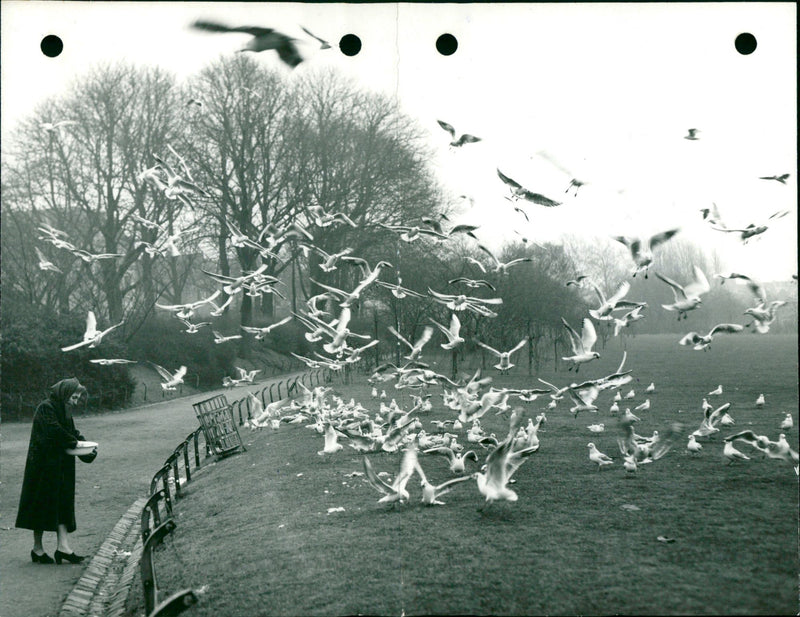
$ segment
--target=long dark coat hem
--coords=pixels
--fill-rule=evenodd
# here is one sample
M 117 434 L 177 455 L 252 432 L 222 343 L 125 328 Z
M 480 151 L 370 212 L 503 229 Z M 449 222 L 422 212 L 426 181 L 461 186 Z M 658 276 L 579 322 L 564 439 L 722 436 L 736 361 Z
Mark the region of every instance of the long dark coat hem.
M 74 508 L 75 486 L 75 456 L 66 454 L 65 449 L 75 447 L 77 441 L 85 439 L 76 428 L 73 419 L 66 412 L 65 403 L 79 385 L 76 379 L 61 381 L 53 387 L 50 398 L 39 405 L 34 416 L 19 505 L 15 527 L 43 531 L 57 531 L 59 523 L 65 525 L 68 533 L 77 529 Z

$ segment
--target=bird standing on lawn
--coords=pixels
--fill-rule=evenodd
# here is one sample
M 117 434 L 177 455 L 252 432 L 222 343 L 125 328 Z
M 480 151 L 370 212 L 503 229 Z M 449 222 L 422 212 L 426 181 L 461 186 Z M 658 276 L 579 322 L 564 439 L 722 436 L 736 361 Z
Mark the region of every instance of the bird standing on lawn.
M 598 450 L 594 443 L 591 442 L 586 445 L 589 449 L 589 459 L 598 465 L 598 470 L 602 467 L 608 465 L 613 464 L 613 459 L 605 454 Z

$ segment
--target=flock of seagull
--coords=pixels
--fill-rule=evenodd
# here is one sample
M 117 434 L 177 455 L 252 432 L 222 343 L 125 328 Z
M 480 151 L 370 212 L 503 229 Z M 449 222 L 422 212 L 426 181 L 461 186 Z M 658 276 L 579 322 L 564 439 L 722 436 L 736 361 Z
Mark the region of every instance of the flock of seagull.
M 304 224 L 296 220 L 282 230 L 268 223 L 255 238 L 247 236 L 230 221 L 225 221 L 233 247 L 251 247 L 266 259 L 275 259 L 284 239 L 307 256 L 314 252 L 322 258 L 321 270 L 327 273 L 346 266 L 360 269 L 361 279 L 351 291 L 313 280 L 322 293 L 308 299 L 303 308 L 265 328 L 241 326 L 242 333 L 226 335 L 212 328 L 216 345 L 251 335 L 258 340 L 292 320 L 303 325 L 307 341 L 319 344 L 327 356 L 313 350 L 312 357 L 291 354 L 311 368 L 325 367 L 337 372 L 360 361 L 363 353 L 380 341 L 349 329 L 353 309 L 373 287 L 388 289 L 398 300 L 425 298 L 451 310 L 448 326 L 431 319 L 416 340 L 409 340 L 394 326 L 387 330 L 407 351 L 402 366 L 387 362 L 375 368 L 369 379 L 378 398 L 377 384 L 394 381 L 394 389 L 411 389 L 414 406 L 404 411 L 394 400 L 374 414 L 353 400 L 346 402 L 320 386 L 289 402 L 283 400 L 265 407 L 251 394 L 248 427 L 277 429 L 281 423 L 305 423 L 325 437 L 320 456 L 331 456 L 347 447 L 363 454 L 363 478 L 381 495 L 379 503 L 408 502 L 408 482 L 417 473 L 425 505 L 442 505 L 441 496 L 472 479 L 486 502 L 518 500 L 517 493 L 509 487 L 518 468 L 539 449 L 539 427 L 567 396 L 575 419 L 581 412 L 598 413 L 597 399 L 603 391 L 617 390 L 609 413 L 617 418 L 619 448 L 626 473 L 635 473 L 640 466 L 662 459 L 683 436 L 683 424 L 675 423 L 646 437 L 635 432 L 636 414 L 650 409 L 650 398 L 632 409 L 619 406 L 636 395 L 632 389 L 624 398 L 619 389 L 632 381 L 632 370 L 624 370 L 626 353 L 615 373 L 560 387 L 538 379 L 546 388 L 494 388 L 490 376 L 475 375 L 455 381 L 434 371 L 420 359 L 437 330 L 443 338 L 440 348 L 452 351 L 465 343 L 458 314 L 469 312 L 492 319 L 503 298 L 468 295 L 463 288 L 496 292 L 490 281 L 461 277 L 448 281 L 459 293 L 430 289 L 422 291 L 380 279 L 393 265 L 383 260 L 372 266 L 348 248 L 331 255 L 314 244 L 313 227 L 358 226 L 346 214 L 309 206 Z M 613 326 L 614 335 L 645 317 L 646 302 L 625 299 L 631 284 L 625 280 L 609 294 L 583 273 L 564 283 L 597 296 L 578 330 L 562 318 L 571 351 L 562 359 L 576 375 L 582 366 L 599 358 L 595 322 Z M 155 304 L 158 309 L 169 312 L 185 325 L 188 336 L 213 325 L 213 321 L 191 321 L 202 307 L 214 318 L 221 316 L 237 294 L 282 296 L 279 279 L 266 274 L 266 263 L 253 271 L 234 276 L 202 271 L 222 287 L 207 298 L 183 304 Z M 716 273 L 721 285 L 732 279 L 745 281 L 756 303 L 744 313 L 753 320 L 748 324 L 717 323 L 708 333 L 688 332 L 677 342 L 699 351 L 709 351 L 714 335 L 738 333 L 749 327 L 766 334 L 785 300 L 768 301 L 764 287 L 748 275 L 733 273 Z M 183 158 L 170 146 L 175 165 L 154 153 L 155 165 L 138 176 L 167 197 L 189 205 L 210 195 L 195 182 Z M 226 26 L 212 21 L 195 21 L 192 27 L 209 32 L 238 32 L 253 35 L 243 51 L 276 50 L 282 61 L 293 68 L 303 61 L 292 38 L 270 28 Z M 744 443 L 764 457 L 787 461 L 798 471 L 798 456 L 781 433 L 776 441 L 748 430 L 724 437 L 723 454 L 730 464 L 751 458 L 735 447 Z M 380 225 L 408 244 L 424 237 L 441 244 L 459 235 L 477 240 L 475 225 L 452 225 L 444 214 L 408 225 Z M 712 290 L 706 274 L 695 265 L 691 281 L 681 283 L 654 271 L 655 277 L 670 287 L 675 301 L 661 308 L 675 312 L 680 322 L 702 306 L 702 296 Z M 633 265 L 632 276 L 647 276 L 655 261 L 655 250 L 678 234 L 677 227 L 650 236 L 613 238 L 627 248 Z M 179 255 L 178 242 L 188 228 L 171 234 L 159 223 L 133 215 L 144 236 L 135 246 L 152 257 Z M 729 402 L 716 408 L 704 399 L 702 424 L 688 436 L 687 451 L 695 456 L 705 447 L 698 439 L 709 439 L 724 426 L 734 425 Z M 777 211 L 765 221 L 731 228 L 723 222 L 716 205 L 702 211 L 703 220 L 720 233 L 739 233 L 743 243 L 765 232 L 772 221 L 782 218 L 789 211 Z M 528 213 L 518 206 L 519 200 L 547 208 L 560 207 L 562 203 L 525 187 L 497 169 L 499 178 L 509 190 L 507 198 L 528 219 Z M 118 254 L 92 254 L 70 243 L 67 234 L 44 223 L 40 239 L 89 263 L 123 256 Z M 505 262 L 478 241 L 478 249 L 489 261 L 467 258 L 482 274 L 506 275 L 511 267 L 522 267 L 534 259 L 526 257 Z M 123 321 L 99 332 L 94 312 L 89 311 L 82 341 L 62 347 L 63 352 L 99 347 L 104 337 L 122 325 Z M 422 468 L 420 453 L 447 457 L 450 471 L 458 476 L 434 486 Z M 375 472 L 367 454 L 377 452 L 401 452 L 400 469 L 391 483 Z M 437 432 L 425 432 L 421 416 L 432 408 L 430 387 L 441 388 L 442 404 L 453 412 L 452 420 L 432 421 Z M 527 337 L 505 351 L 475 339 L 474 343 L 498 359 L 493 368 L 503 375 L 513 368 L 512 357 L 528 343 Z M 508 431 L 499 437 L 485 432 L 480 419 L 491 410 L 509 414 Z M 508 404 L 511 396 L 526 404 L 540 397 L 550 398 L 545 411 L 524 424 L 525 408 Z M 154 364 L 165 391 L 174 390 L 186 376 L 186 365 L 173 372 Z M 450 135 L 449 148 L 456 149 L 482 140 L 466 132 L 458 135 L 452 125 L 440 120 L 437 124 Z M 599 470 L 616 462 L 590 441 L 588 459 Z M 253 382 L 257 372 L 238 368 L 238 377 L 225 376 L 224 387 Z M 37 247 L 40 269 L 61 272 Z M 132 363 L 124 358 L 91 359 L 99 365 Z M 585 182 L 572 177 L 565 192 L 577 191 Z M 591 433 L 605 432 L 604 422 L 587 426 Z M 789 174 L 761 177 L 785 184 Z M 41 126 L 50 133 L 71 121 Z M 684 139 L 697 141 L 699 129 L 690 129 Z M 791 430 L 791 414 L 787 414 L 780 430 Z M 331 45 L 303 29 L 326 49 Z M 483 463 L 478 467 L 480 449 L 486 450 Z M 474 448 L 465 452 L 462 437 Z M 721 386 L 707 396 L 721 396 Z M 467 460 L 478 468 L 468 473 Z M 647 394 L 655 393 L 655 384 L 649 385 Z M 225 302 L 216 303 L 224 292 Z

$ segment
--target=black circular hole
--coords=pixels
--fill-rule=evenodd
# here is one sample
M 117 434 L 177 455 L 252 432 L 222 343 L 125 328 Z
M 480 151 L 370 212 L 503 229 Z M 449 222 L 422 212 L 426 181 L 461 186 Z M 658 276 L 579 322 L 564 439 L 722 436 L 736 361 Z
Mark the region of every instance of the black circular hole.
M 747 33 L 740 33 L 735 40 L 735 47 L 738 52 L 743 55 L 748 55 L 754 52 L 757 46 L 757 41 L 754 35 Z
M 454 36 L 448 33 L 445 33 L 438 37 L 436 43 L 437 51 L 443 55 L 448 56 L 453 54 L 457 50 L 458 42 Z
M 63 49 L 63 43 L 59 36 L 53 35 L 47 35 L 42 40 L 40 46 L 43 53 L 47 56 L 52 58 L 60 55 Z
M 362 45 L 360 38 L 358 36 L 351 34 L 347 34 L 342 37 L 339 44 L 340 49 L 346 56 L 354 56 L 360 52 Z

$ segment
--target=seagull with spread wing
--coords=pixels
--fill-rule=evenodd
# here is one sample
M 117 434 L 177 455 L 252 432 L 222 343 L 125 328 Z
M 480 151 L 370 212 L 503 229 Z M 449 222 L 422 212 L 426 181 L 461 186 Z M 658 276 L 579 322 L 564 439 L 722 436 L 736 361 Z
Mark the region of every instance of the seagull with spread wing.
M 96 325 L 97 324 L 95 314 L 90 310 L 87 315 L 86 326 L 82 341 L 73 345 L 61 348 L 62 352 L 66 352 L 86 346 L 93 348 L 98 346 L 106 335 L 115 329 L 121 326 L 124 322 L 114 325 L 103 331 L 98 331 Z
M 645 317 L 641 312 L 646 306 L 637 306 L 632 310 L 626 313 L 620 318 L 613 318 L 614 326 L 614 337 L 618 336 L 621 328 L 630 326 L 630 324 L 642 319 Z
M 378 501 L 378 503 L 390 503 L 407 501 L 409 498 L 409 494 L 406 488 L 409 480 L 414 473 L 418 464 L 417 447 L 413 444 L 405 450 L 401 462 L 400 469 L 394 481 L 390 484 L 381 479 L 374 471 L 368 458 L 365 456 L 363 460 L 365 475 L 365 480 L 374 488 L 384 495 Z
M 561 203 L 529 190 L 511 178 L 505 175 L 497 168 L 498 177 L 509 187 L 511 194 L 510 200 L 516 201 L 520 198 L 533 203 L 547 207 L 553 207 L 561 205 Z
M 465 133 L 461 135 L 457 140 L 456 137 L 456 132 L 454 127 L 448 123 L 437 119 L 439 126 L 450 134 L 452 140 L 449 147 L 453 148 L 460 147 L 468 143 L 474 143 L 482 140 L 481 138 Z
M 240 326 L 241 329 L 248 333 L 255 335 L 255 340 L 262 340 L 273 330 L 287 323 L 292 320 L 292 314 L 266 327 L 262 327 Z
M 59 273 L 63 273 L 59 268 L 48 259 L 44 255 L 38 247 L 34 247 L 36 253 L 39 260 L 38 266 L 40 270 L 45 271 L 47 270 Z
M 524 257 L 511 260 L 507 262 L 502 262 L 487 248 L 479 243 L 478 248 L 488 255 L 489 255 L 494 263 L 492 271 L 498 274 L 505 274 L 511 266 L 519 264 L 533 261 L 532 257 Z M 469 259 L 471 261 L 479 266 L 483 272 L 487 271 L 481 263 L 474 259 Z
M 466 481 L 473 479 L 472 474 L 451 479 L 435 486 L 429 482 L 418 460 L 415 468 L 421 479 L 422 495 L 421 502 L 426 505 L 445 505 L 445 502 L 438 500 L 441 496 L 451 491 L 457 485 Z
M 429 318 L 434 324 L 447 338 L 447 342 L 441 344 L 442 349 L 451 350 L 466 340 L 460 336 L 461 323 L 456 314 L 452 312 L 449 328 L 439 323 L 432 318 Z
M 593 324 L 589 318 L 584 318 L 582 325 L 583 327 L 581 336 L 570 326 L 566 320 L 562 317 L 561 321 L 570 336 L 570 340 L 573 356 L 562 357 L 562 361 L 571 362 L 572 366 L 568 370 L 574 368 L 577 373 L 581 364 L 591 361 L 600 357 L 600 353 L 591 350 L 597 340 L 597 335 Z
M 773 180 L 778 182 L 782 184 L 786 184 L 786 182 L 790 176 L 789 172 L 784 174 L 763 177 L 759 177 L 759 179 L 769 180 Z
M 502 298 L 483 298 L 469 297 L 465 295 L 454 295 L 444 294 L 434 291 L 429 286 L 428 291 L 431 297 L 437 302 L 455 311 L 469 310 L 480 315 L 490 317 L 496 317 L 498 314 L 490 310 L 486 305 L 498 305 L 503 303 Z
M 216 22 L 204 20 L 197 20 L 191 24 L 192 28 L 213 32 L 225 32 L 244 33 L 253 36 L 239 52 L 249 51 L 258 52 L 269 50 L 275 50 L 283 62 L 292 68 L 298 66 L 303 60 L 295 44 L 296 39 L 290 37 L 271 28 L 249 26 L 231 27 Z
M 672 289 L 675 300 L 673 304 L 665 305 L 661 305 L 665 310 L 678 312 L 678 320 L 688 318 L 688 312 L 699 307 L 702 302 L 701 295 L 710 291 L 710 285 L 705 275 L 701 269 L 695 265 L 693 266 L 694 278 L 692 282 L 683 286 L 665 276 L 655 272 L 655 276 L 669 285 Z
M 699 351 L 704 351 L 709 350 L 714 334 L 719 333 L 735 333 L 740 332 L 745 328 L 739 324 L 723 323 L 715 325 L 705 336 L 693 331 L 687 334 L 679 340 L 679 345 L 693 345 L 693 349 Z
M 422 333 L 417 341 L 413 345 L 392 326 L 387 326 L 389 331 L 402 342 L 408 346 L 411 350 L 407 356 L 403 356 L 408 360 L 414 360 L 420 356 L 422 349 L 432 336 L 433 332 L 433 328 L 430 326 L 425 326 Z
M 186 366 L 182 366 L 173 374 L 169 373 L 166 369 L 161 366 L 151 362 L 163 380 L 161 384 L 162 390 L 167 391 L 172 391 L 176 390 L 179 384 L 183 383 L 183 378 L 186 374 L 187 370 Z
M 630 289 L 630 283 L 623 281 L 619 286 L 616 292 L 607 299 L 601 290 L 594 282 L 589 281 L 595 292 L 600 302 L 600 306 L 595 309 L 590 309 L 589 313 L 594 319 L 610 321 L 614 319 L 612 312 L 616 310 L 636 308 L 640 308 L 647 305 L 644 302 L 625 301 L 621 299 L 627 294 Z
M 750 223 L 745 227 L 735 228 L 731 228 L 718 221 L 712 224 L 712 228 L 718 231 L 729 233 L 739 233 L 741 241 L 745 244 L 752 238 L 760 235 L 766 232 L 769 228 L 770 221 L 779 219 L 789 214 L 790 210 L 779 210 L 770 215 L 762 224 Z
M 485 349 L 499 358 L 498 364 L 494 365 L 495 368 L 502 373 L 504 373 L 514 367 L 515 365 L 510 362 L 510 356 L 522 348 L 527 342 L 527 338 L 524 338 L 510 350 L 502 352 L 497 350 L 492 347 L 477 340 L 474 342 L 484 349 Z
M 331 47 L 329 42 L 319 37 L 311 32 L 307 28 L 300 26 L 303 31 L 308 35 L 316 40 L 320 43 L 320 50 L 330 49 Z
M 670 239 L 680 231 L 678 227 L 647 237 L 639 237 L 617 236 L 612 238 L 625 245 L 629 250 L 633 261 L 636 267 L 633 273 L 634 278 L 639 272 L 644 272 L 644 277 L 648 279 L 648 269 L 652 265 L 654 257 L 653 250 Z

